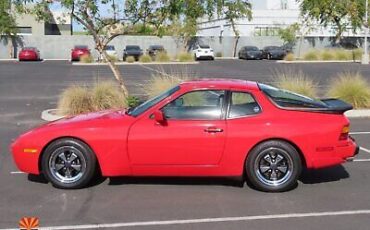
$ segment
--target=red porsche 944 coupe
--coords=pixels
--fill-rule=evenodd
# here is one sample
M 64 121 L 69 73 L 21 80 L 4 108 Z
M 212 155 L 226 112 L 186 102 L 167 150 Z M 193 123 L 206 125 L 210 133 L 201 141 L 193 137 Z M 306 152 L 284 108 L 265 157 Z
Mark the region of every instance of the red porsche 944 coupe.
M 57 188 L 80 188 L 85 186 L 94 178 L 95 172 L 99 171 L 104 176 L 110 177 L 117 176 L 243 176 L 258 190 L 273 192 L 285 191 L 294 188 L 303 167 L 316 169 L 336 165 L 352 159 L 359 151 L 355 142 L 349 135 L 349 120 L 342 114 L 353 107 L 342 101 L 334 99 L 316 100 L 259 83 L 241 80 L 211 79 L 204 79 L 185 82 L 136 107 L 125 110 L 104 111 L 63 118 L 34 129 L 22 135 L 12 144 L 11 149 L 16 164 L 21 171 L 33 174 L 43 174 Z

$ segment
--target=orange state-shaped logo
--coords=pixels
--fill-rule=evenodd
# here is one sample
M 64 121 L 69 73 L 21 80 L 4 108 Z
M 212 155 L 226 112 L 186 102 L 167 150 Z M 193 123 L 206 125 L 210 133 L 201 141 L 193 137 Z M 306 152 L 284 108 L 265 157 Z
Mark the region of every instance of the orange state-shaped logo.
M 23 217 L 19 222 L 19 226 L 20 230 L 37 230 L 39 227 L 39 218 L 35 217 Z

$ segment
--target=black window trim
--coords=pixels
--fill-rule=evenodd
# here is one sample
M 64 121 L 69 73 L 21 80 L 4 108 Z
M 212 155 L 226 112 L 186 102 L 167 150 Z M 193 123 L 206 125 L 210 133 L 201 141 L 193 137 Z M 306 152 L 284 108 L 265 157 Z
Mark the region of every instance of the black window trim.
M 244 118 L 252 117 L 257 116 L 263 113 L 263 109 L 261 105 L 256 98 L 253 93 L 249 92 L 250 91 L 236 90 L 228 90 L 226 97 L 227 110 L 226 113 L 226 120 L 230 120 Z M 230 113 L 230 111 L 232 95 L 233 91 L 235 93 L 246 93 L 250 95 L 255 101 L 260 108 L 260 110 L 258 113 L 245 115 L 240 116 L 236 117 L 229 117 Z
M 225 96 L 222 107 L 221 108 L 221 115 L 220 119 L 173 119 L 171 118 L 167 119 L 166 117 L 166 120 L 175 121 L 225 121 L 226 119 L 226 112 L 228 104 L 229 104 L 228 101 L 227 95 L 228 91 L 227 89 L 223 89 L 211 88 L 213 89 L 205 88 L 201 88 L 199 89 L 195 89 L 190 91 L 184 92 L 185 93 L 179 95 L 175 98 L 170 100 L 164 105 L 160 108 L 158 109 L 163 112 L 163 108 L 167 106 L 169 104 L 186 94 L 199 91 L 223 91 Z M 150 113 L 149 118 L 153 118 L 153 114 L 151 114 Z

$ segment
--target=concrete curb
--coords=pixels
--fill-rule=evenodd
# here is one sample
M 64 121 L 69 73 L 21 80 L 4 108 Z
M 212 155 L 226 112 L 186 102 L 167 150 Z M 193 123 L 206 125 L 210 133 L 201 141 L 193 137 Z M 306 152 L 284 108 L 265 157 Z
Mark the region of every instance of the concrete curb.
M 198 64 L 200 63 L 195 61 L 193 62 L 156 62 L 144 63 L 140 63 L 136 62 L 134 63 L 120 62 L 114 64 L 116 65 L 187 65 L 194 64 Z M 105 66 L 109 64 L 105 63 L 86 63 L 72 62 L 72 65 L 79 66 Z
M 355 118 L 370 117 L 370 109 L 359 109 L 355 110 L 352 110 L 345 112 L 345 115 L 349 118 Z
M 238 59 L 238 57 L 215 57 L 215 60 L 233 60 Z
M 46 121 L 53 121 L 58 120 L 64 117 L 65 116 L 57 115 L 57 111 L 59 110 L 56 109 L 50 109 L 42 111 L 41 115 L 41 119 L 45 120 Z
M 286 64 L 303 63 L 309 63 L 307 64 L 314 63 L 360 63 L 360 60 L 354 60 L 356 61 L 350 60 L 342 60 L 344 61 L 338 60 L 331 60 L 327 61 L 321 60 L 310 61 L 302 60 L 289 61 L 283 60 L 278 60 L 275 62 L 280 63 Z

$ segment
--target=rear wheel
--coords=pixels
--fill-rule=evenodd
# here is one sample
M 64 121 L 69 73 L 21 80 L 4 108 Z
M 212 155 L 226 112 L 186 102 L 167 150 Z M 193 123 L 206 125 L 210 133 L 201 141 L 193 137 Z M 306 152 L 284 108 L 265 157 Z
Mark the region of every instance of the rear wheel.
M 302 170 L 302 163 L 298 152 L 293 146 L 286 142 L 273 140 L 275 141 L 270 141 L 264 142 L 255 147 L 248 155 L 245 168 L 248 179 L 255 188 L 262 191 L 271 192 L 283 192 L 291 189 L 297 184 L 297 180 Z
M 46 149 L 42 157 L 42 168 L 46 178 L 56 187 L 66 189 L 75 189 L 84 187 L 89 183 L 95 174 L 97 162 L 95 155 L 89 147 L 84 143 L 78 140 L 70 138 L 57 140 L 49 145 Z

